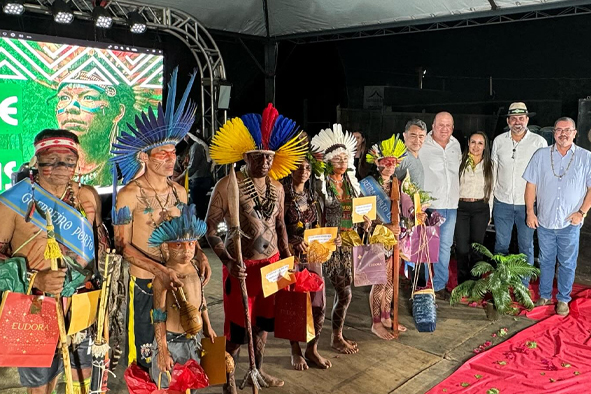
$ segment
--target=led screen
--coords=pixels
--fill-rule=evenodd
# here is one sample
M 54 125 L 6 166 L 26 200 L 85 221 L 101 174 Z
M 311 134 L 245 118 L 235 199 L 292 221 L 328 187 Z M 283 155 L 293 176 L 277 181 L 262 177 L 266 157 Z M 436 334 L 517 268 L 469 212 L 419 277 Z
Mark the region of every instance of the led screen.
M 78 135 L 83 153 L 80 158 L 78 172 L 83 183 L 99 186 L 112 184 L 108 161 L 110 144 L 120 132 L 127 130 L 127 123 L 134 124 L 134 116 L 161 101 L 163 80 L 163 54 L 159 50 L 72 40 L 57 42 L 63 39 L 0 30 L 0 168 L 2 175 L 1 192 L 10 186 L 10 174 L 31 159 L 34 153 L 33 141 L 36 134 L 46 128 L 58 128 L 67 129 Z

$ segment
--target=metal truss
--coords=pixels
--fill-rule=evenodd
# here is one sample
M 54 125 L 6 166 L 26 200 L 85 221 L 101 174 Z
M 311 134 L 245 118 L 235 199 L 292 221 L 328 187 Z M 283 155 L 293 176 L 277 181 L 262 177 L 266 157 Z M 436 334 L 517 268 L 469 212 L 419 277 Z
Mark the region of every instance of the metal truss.
M 137 11 L 145 18 L 148 29 L 157 29 L 171 34 L 186 44 L 195 58 L 200 78 L 200 108 L 201 126 L 205 137 L 211 137 L 220 126 L 225 122 L 227 115 L 226 110 L 218 110 L 217 103 L 219 92 L 220 81 L 225 81 L 226 75 L 223 59 L 218 47 L 209 32 L 194 18 L 188 14 L 172 8 L 142 4 L 138 2 L 111 0 L 106 2 L 105 8 L 113 18 L 113 23 L 119 25 L 127 25 L 127 15 L 133 11 Z M 92 20 L 93 1 L 87 0 L 70 0 L 69 3 L 77 19 Z M 52 2 L 45 0 L 25 1 L 25 11 L 52 15 L 51 8 Z
M 526 12 L 519 12 L 519 9 L 515 9 L 516 14 L 502 14 L 494 15 L 494 11 L 483 13 L 479 15 L 475 13 L 474 17 L 457 20 L 448 20 L 423 23 L 419 20 L 415 21 L 408 21 L 388 27 L 374 28 L 376 29 L 342 31 L 329 33 L 318 33 L 315 35 L 300 35 L 277 37 L 278 39 L 287 40 L 299 44 L 346 40 L 364 38 L 379 37 L 432 31 L 456 29 L 463 28 L 517 22 L 572 16 L 586 15 L 591 14 L 591 5 L 578 5 L 553 9 L 537 10 L 533 10 Z M 461 15 L 457 15 L 456 18 L 461 18 Z

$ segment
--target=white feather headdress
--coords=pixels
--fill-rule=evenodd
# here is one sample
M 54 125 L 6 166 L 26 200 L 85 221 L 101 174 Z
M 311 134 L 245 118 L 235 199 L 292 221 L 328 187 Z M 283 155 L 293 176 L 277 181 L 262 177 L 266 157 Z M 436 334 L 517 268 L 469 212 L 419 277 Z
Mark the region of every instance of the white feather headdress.
M 346 153 L 348 157 L 348 177 L 355 193 L 359 195 L 359 184 L 355 176 L 354 164 L 357 142 L 353 134 L 347 131 L 343 131 L 341 124 L 333 124 L 333 129 L 322 129 L 317 135 L 313 137 L 310 143 L 313 151 L 322 154 L 322 160 L 327 163 L 334 157 L 342 153 Z M 325 177 L 322 177 L 322 192 L 326 195 L 326 190 Z
M 341 124 L 333 124 L 333 129 L 324 129 L 320 131 L 318 135 L 314 136 L 311 141 L 311 144 L 314 151 L 322 153 L 324 162 L 328 162 L 335 156 L 342 153 L 346 153 L 348 155 L 350 168 L 353 166 L 357 143 L 353 134 L 347 131 L 343 132 Z

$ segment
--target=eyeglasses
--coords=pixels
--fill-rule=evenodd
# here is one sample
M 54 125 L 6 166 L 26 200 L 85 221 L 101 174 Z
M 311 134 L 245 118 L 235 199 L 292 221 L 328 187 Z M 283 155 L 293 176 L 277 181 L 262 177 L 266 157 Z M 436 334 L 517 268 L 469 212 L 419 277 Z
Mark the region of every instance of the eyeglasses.
M 348 162 L 348 158 L 344 158 L 337 157 L 333 158 L 330 161 L 334 163 L 346 163 Z
M 554 131 L 555 133 L 560 134 L 564 133 L 565 134 L 569 134 L 576 130 L 574 129 L 567 129 L 555 128 Z

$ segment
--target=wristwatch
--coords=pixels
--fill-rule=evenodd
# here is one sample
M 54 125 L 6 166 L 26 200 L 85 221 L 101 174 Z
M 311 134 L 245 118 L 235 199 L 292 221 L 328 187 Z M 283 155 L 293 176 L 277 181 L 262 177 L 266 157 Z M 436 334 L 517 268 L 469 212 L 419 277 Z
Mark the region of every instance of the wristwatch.
M 584 212 L 580 209 L 579 208 L 578 213 L 579 213 L 581 214 L 584 219 L 587 215 L 588 214 Z

